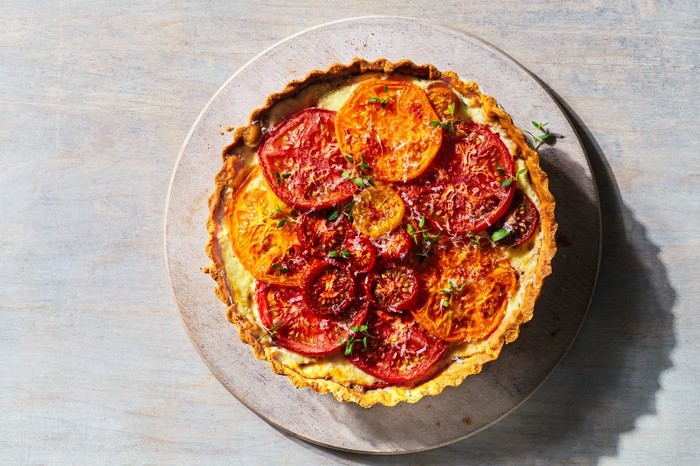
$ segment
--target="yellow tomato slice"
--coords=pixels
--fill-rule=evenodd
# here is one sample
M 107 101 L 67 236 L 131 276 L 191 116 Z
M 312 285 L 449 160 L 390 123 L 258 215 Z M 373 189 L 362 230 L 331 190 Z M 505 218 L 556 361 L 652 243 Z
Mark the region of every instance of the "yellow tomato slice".
M 440 339 L 447 341 L 465 341 L 482 339 L 489 335 L 496 329 L 503 319 L 509 300 L 513 295 L 518 285 L 516 274 L 509 261 L 498 248 L 488 245 L 464 245 L 446 244 L 436 248 L 434 255 L 417 270 L 422 290 L 422 298 L 412 313 L 421 326 Z
M 436 155 L 442 142 L 442 129 L 439 125 L 433 126 L 429 122 L 439 120 L 426 94 L 422 89 L 408 81 L 372 79 L 360 83 L 337 113 L 335 121 L 336 136 L 342 152 L 358 160 L 363 157 L 370 166 L 375 179 L 386 181 L 406 181 L 417 177 L 425 170 Z
M 402 199 L 398 194 L 390 185 L 377 182 L 374 187 L 367 187 L 361 191 L 356 197 L 352 212 L 355 224 L 359 231 L 372 239 L 376 239 L 393 230 L 400 225 L 403 217 L 405 208 Z
M 290 219 L 291 208 L 285 205 L 271 190 L 261 174 L 260 169 L 257 165 L 233 195 L 226 209 L 230 240 L 234 251 L 244 268 L 252 274 L 256 279 L 269 283 L 297 286 L 301 283 L 301 273 L 306 263 L 300 256 L 301 249 L 296 231 L 297 223 Z

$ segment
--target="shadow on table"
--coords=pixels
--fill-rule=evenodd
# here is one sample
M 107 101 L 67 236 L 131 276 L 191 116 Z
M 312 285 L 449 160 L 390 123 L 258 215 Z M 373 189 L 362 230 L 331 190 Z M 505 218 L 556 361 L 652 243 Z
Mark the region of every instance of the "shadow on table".
M 616 457 L 621 434 L 632 431 L 638 418 L 655 413 L 655 394 L 659 390 L 661 373 L 672 366 L 670 353 L 675 344 L 672 309 L 676 294 L 669 283 L 665 267 L 658 256 L 660 249 L 647 238 L 645 230 L 622 201 L 613 175 L 600 148 L 580 119 L 555 95 L 564 108 L 581 139 L 590 160 L 599 191 L 603 224 L 603 249 L 597 288 L 589 312 L 578 337 L 562 364 L 538 392 L 511 415 L 489 429 L 449 446 L 427 452 L 391 457 L 376 457 L 334 452 L 306 445 L 335 462 L 369 464 L 509 464 L 573 462 L 577 464 L 597 464 L 601 457 Z

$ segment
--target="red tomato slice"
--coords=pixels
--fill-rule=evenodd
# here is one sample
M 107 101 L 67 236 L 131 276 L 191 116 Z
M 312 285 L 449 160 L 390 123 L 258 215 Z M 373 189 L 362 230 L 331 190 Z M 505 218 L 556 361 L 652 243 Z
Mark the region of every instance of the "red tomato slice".
M 498 135 L 492 132 L 488 127 L 471 122 L 455 122 L 456 136 L 446 140 L 441 153 L 424 175 L 400 188 L 401 195 L 408 207 L 421 216 L 427 217 L 440 229 L 452 235 L 467 235 L 485 230 L 502 216 L 510 205 L 515 190 L 514 183 L 505 181 L 514 178 L 513 159 Z
M 345 311 L 355 298 L 356 292 L 355 280 L 347 268 L 337 263 L 326 261 L 320 261 L 313 264 L 306 272 L 302 280 L 303 297 L 306 303 L 314 312 L 325 315 L 338 315 Z
M 384 259 L 391 260 L 403 260 L 409 252 L 413 244 L 413 241 L 409 233 L 404 228 L 397 228 L 391 232 L 376 239 L 374 243 L 380 256 Z
M 326 257 L 330 252 L 339 250 L 352 230 L 352 228 L 344 216 L 340 214 L 333 220 L 329 221 L 328 218 L 329 213 L 325 211 L 315 211 L 301 215 L 300 226 L 298 230 L 300 243 L 314 255 L 318 257 Z
M 532 237 L 536 230 L 539 222 L 539 213 L 536 207 L 529 197 L 517 189 L 513 201 L 507 213 L 495 224 L 489 229 L 492 233 L 501 229 L 505 229 L 509 234 L 496 242 L 497 244 L 509 247 L 516 247 L 526 242 Z
M 427 375 L 448 347 L 448 344 L 428 334 L 414 319 L 409 313 L 400 314 L 378 311 L 371 314 L 367 323 L 367 349 L 361 341 L 356 341 L 351 354 L 347 358 L 350 362 L 362 370 L 389 383 L 398 384 L 412 382 L 420 379 Z M 354 338 L 358 339 L 362 335 L 355 334 Z
M 421 289 L 417 305 L 411 308 L 411 312 L 423 328 L 440 339 L 451 342 L 477 340 L 487 337 L 496 329 L 502 320 L 510 298 L 518 287 L 517 274 L 500 248 L 490 246 L 483 240 L 481 245 L 467 244 L 463 245 L 447 242 L 436 248 L 423 266 L 416 269 Z
M 267 182 L 276 195 L 287 204 L 301 210 L 321 209 L 338 203 L 352 196 L 357 188 L 353 183 L 341 176 L 344 170 L 351 168 L 349 163 L 340 152 L 335 136 L 334 120 L 336 112 L 317 108 L 307 108 L 294 114 L 275 127 L 265 136 L 258 152 L 258 158 Z
M 323 315 L 315 312 L 306 305 L 300 288 L 290 288 L 258 282 L 256 288 L 256 299 L 259 315 L 264 326 L 268 329 L 274 342 L 279 346 L 300 354 L 316 357 L 326 355 L 337 351 L 343 343 L 352 333 L 351 328 L 361 325 L 365 321 L 368 311 L 368 305 L 366 301 L 355 300 L 349 308 L 339 316 Z
M 418 281 L 415 272 L 411 267 L 405 265 L 389 264 L 374 272 L 368 276 L 364 283 L 366 292 L 370 301 L 383 310 L 398 312 L 407 309 L 414 304 L 417 296 L 418 288 Z
M 367 237 L 360 234 L 356 234 L 348 238 L 344 245 L 344 251 L 348 253 L 348 262 L 352 271 L 356 273 L 365 273 L 371 271 L 375 266 L 377 255 L 377 249 Z M 341 255 L 342 258 L 342 250 Z

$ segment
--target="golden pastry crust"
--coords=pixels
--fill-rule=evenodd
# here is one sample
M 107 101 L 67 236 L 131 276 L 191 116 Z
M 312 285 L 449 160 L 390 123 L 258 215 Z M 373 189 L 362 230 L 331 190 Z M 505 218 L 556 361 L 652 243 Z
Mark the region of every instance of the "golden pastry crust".
M 523 134 L 492 97 L 481 93 L 477 83 L 461 81 L 455 73 L 449 71 L 441 72 L 431 65 L 417 65 L 407 60 L 392 62 L 382 59 L 371 62 L 356 58 L 350 65 L 336 64 L 325 71 L 312 71 L 304 79 L 291 82 L 281 92 L 268 97 L 264 106 L 252 112 L 249 125 L 234 130 L 232 143 L 223 150 L 223 167 L 215 178 L 216 189 L 209 200 L 211 214 L 207 222 L 210 239 L 205 249 L 213 262 L 206 270 L 216 282 L 215 294 L 228 306 L 227 317 L 237 327 L 241 340 L 250 345 L 258 358 L 267 360 L 275 373 L 286 375 L 297 388 L 308 387 L 321 394 L 331 393 L 337 400 L 357 403 L 365 408 L 380 403 L 391 407 L 402 401 L 413 403 L 425 396 L 440 394 L 446 387 L 460 385 L 466 377 L 480 372 L 484 364 L 497 358 L 504 344 L 512 342 L 518 337 L 520 325 L 530 320 L 544 279 L 551 273 L 551 261 L 556 251 L 555 234 L 557 227 L 554 217 L 554 200 L 548 188 L 548 177 L 540 167 L 538 153 L 530 148 Z M 432 377 L 411 386 L 391 386 L 373 389 L 345 384 L 323 378 L 309 378 L 283 362 L 282 353 L 269 339 L 261 338 L 264 332 L 260 325 L 240 311 L 241 306 L 248 308 L 254 307 L 249 298 L 237 296 L 230 282 L 238 277 L 227 277 L 222 248 L 219 239 L 220 218 L 225 208 L 225 199 L 236 186 L 240 185 L 256 162 L 255 153 L 264 132 L 278 123 L 271 111 L 275 105 L 297 96 L 311 85 L 369 73 L 396 74 L 412 76 L 432 81 L 440 80 L 447 83 L 467 100 L 470 106 L 481 107 L 488 125 L 510 141 L 509 149 L 515 160 L 521 159 L 529 174 L 530 186 L 535 194 L 540 215 L 540 225 L 532 255 L 521 282 L 523 289 L 519 306 L 483 341 L 452 344 L 439 363 Z M 327 363 L 334 364 L 334 357 L 326 357 Z

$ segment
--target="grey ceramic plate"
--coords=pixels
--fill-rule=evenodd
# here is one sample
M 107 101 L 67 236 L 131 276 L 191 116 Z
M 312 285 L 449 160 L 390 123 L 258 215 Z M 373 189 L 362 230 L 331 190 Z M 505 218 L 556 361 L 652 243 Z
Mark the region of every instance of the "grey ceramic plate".
M 330 23 L 296 34 L 266 50 L 235 73 L 212 98 L 191 129 L 175 167 L 166 210 L 165 256 L 174 296 L 191 340 L 214 375 L 236 398 L 272 425 L 313 443 L 349 451 L 387 454 L 427 450 L 462 439 L 488 426 L 512 411 L 538 388 L 567 351 L 577 333 L 589 305 L 598 269 L 600 246 L 600 216 L 596 189 L 588 162 L 573 128 L 554 100 L 528 72 L 501 51 L 469 34 L 412 18 L 390 17 L 363 17 Z M 325 69 L 335 62 L 348 63 L 355 57 L 397 60 L 407 58 L 417 63 L 431 63 L 443 70 L 455 70 L 463 79 L 478 81 L 485 93 L 493 95 L 523 129 L 533 120 L 548 122 L 551 129 L 562 136 L 554 146 L 541 148 L 542 165 L 550 175 L 551 189 L 556 198 L 560 250 L 553 263 L 554 273 L 546 282 L 532 322 L 525 325 L 518 341 L 505 347 L 500 359 L 487 365 L 481 374 L 469 378 L 459 387 L 446 389 L 440 396 L 425 398 L 418 403 L 365 409 L 291 386 L 287 378 L 273 374 L 266 363 L 255 358 L 248 346 L 239 341 L 234 327 L 225 320 L 225 307 L 213 294 L 213 281 L 199 269 L 210 263 L 203 250 L 207 240 L 205 224 L 208 214 L 207 199 L 214 187 L 213 178 L 221 166 L 221 150 L 232 138 L 224 129 L 245 124 L 252 110 L 262 105 L 267 95 L 282 90 L 288 81 L 303 78 L 310 70 Z

